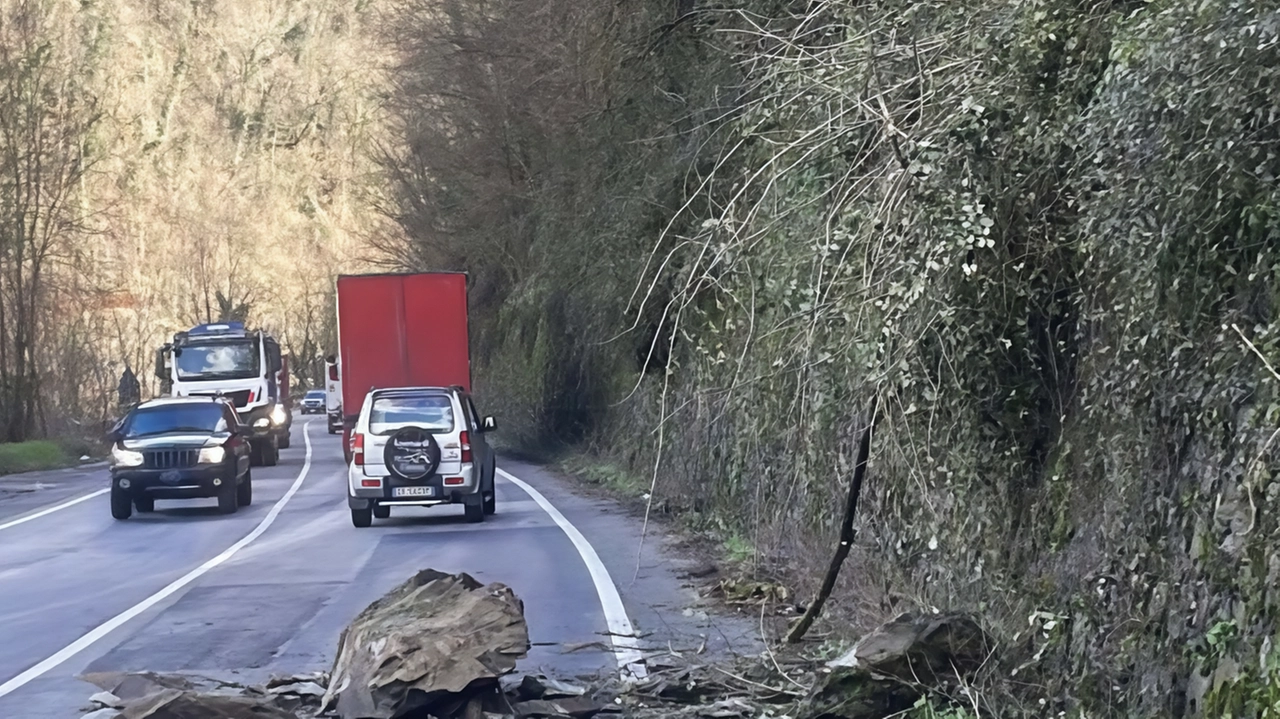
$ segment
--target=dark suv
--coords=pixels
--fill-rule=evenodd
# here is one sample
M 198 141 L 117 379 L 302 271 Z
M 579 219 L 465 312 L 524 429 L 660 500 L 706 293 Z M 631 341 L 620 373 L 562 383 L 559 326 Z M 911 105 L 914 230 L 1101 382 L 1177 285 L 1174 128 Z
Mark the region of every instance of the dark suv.
M 107 436 L 111 444 L 111 509 L 113 517 L 123 520 L 130 517 L 134 508 L 141 512 L 153 512 L 155 499 L 217 498 L 221 513 L 232 513 L 251 502 L 250 445 L 233 406 L 219 397 L 182 397 L 151 400 L 135 407 Z

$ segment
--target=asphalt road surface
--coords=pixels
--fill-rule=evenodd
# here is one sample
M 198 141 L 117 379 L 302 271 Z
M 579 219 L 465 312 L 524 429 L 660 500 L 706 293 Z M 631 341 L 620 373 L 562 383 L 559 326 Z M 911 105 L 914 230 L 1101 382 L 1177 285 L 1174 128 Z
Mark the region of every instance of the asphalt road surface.
M 345 501 L 345 472 L 339 438 L 327 434 L 323 420 L 295 416 L 293 444 L 276 467 L 254 468 L 254 504 L 230 516 L 217 515 L 213 500 L 157 502 L 157 512 L 121 522 L 110 518 L 104 466 L 0 478 L 0 717 L 59 719 L 75 718 L 94 688 L 75 677 L 91 670 L 184 672 L 254 682 L 276 673 L 329 669 L 340 631 L 366 605 L 422 568 L 468 572 L 482 582 L 500 581 L 512 587 L 524 602 L 533 648 L 519 669 L 569 677 L 621 672 L 645 652 L 705 648 L 712 652 L 756 652 L 753 622 L 693 610 L 697 596 L 679 577 L 685 565 L 659 537 L 640 543 L 640 523 L 609 502 L 573 495 L 567 481 L 532 465 L 500 461 L 497 514 L 478 525 L 463 522 L 461 506 L 403 510 L 365 530 L 352 527 Z

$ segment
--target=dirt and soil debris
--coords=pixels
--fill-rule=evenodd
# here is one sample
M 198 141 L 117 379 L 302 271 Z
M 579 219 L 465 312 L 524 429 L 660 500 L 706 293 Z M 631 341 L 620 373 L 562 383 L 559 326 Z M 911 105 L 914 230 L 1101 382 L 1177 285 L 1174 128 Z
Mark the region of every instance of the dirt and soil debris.
M 585 679 L 516 674 L 516 663 L 530 648 L 521 602 L 506 585 L 482 585 L 469 576 L 425 570 L 369 606 L 343 632 L 331 672 L 276 676 L 253 686 L 199 676 L 150 673 L 97 673 L 81 677 L 101 689 L 90 698 L 84 719 L 538 719 L 586 719 L 620 717 L 643 719 L 730 719 L 752 717 L 790 717 L 794 719 L 874 719 L 902 712 L 926 696 L 944 697 L 983 668 L 994 651 L 993 641 L 972 618 L 960 614 L 903 615 L 863 638 L 849 653 L 830 662 L 775 652 L 723 662 L 687 653 L 656 651 L 646 654 L 646 678 Z

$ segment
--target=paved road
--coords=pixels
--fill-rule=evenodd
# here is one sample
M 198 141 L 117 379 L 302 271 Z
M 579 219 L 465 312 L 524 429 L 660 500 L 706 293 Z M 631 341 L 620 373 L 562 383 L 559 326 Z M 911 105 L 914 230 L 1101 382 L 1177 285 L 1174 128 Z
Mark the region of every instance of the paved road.
M 87 671 L 144 670 L 187 672 L 259 682 L 271 673 L 328 669 L 340 631 L 364 606 L 421 568 L 469 572 L 479 580 L 507 582 L 523 600 L 534 646 L 521 669 L 570 676 L 618 672 L 620 654 L 609 638 L 608 587 L 615 587 L 644 649 L 697 647 L 705 639 L 710 651 L 756 652 L 750 621 L 716 618 L 687 610 L 696 599 L 678 577 L 682 565 L 659 539 L 650 538 L 639 553 L 639 523 L 609 503 L 573 495 L 564 480 L 533 466 L 504 461 L 500 466 L 543 498 L 541 505 L 524 489 L 504 477 L 498 483 L 498 513 L 481 525 L 464 524 L 460 507 L 406 510 L 365 530 L 352 528 L 345 502 L 342 454 L 338 439 L 327 434 L 322 423 L 296 418 L 293 445 L 275 468 L 254 468 L 254 505 L 230 516 L 217 515 L 212 501 L 158 502 L 156 513 L 118 522 L 110 518 L 106 494 L 71 503 L 106 486 L 104 468 L 0 478 L 0 716 L 45 719 L 73 718 L 93 688 L 74 677 Z M 593 574 L 584 553 L 600 559 Z

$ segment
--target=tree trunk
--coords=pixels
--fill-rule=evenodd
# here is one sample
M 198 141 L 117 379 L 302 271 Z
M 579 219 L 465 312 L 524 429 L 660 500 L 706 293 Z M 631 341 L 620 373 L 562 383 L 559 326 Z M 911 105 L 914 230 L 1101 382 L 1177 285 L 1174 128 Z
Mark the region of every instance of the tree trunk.
M 816 596 L 797 625 L 788 634 L 787 641 L 793 643 L 801 640 L 820 614 L 835 585 L 842 567 L 856 538 L 854 521 L 869 457 L 869 452 L 873 429 L 877 415 L 877 402 L 873 401 L 872 407 L 867 424 L 862 433 L 857 461 L 850 483 L 843 517 L 841 523 L 839 541 L 821 586 Z

